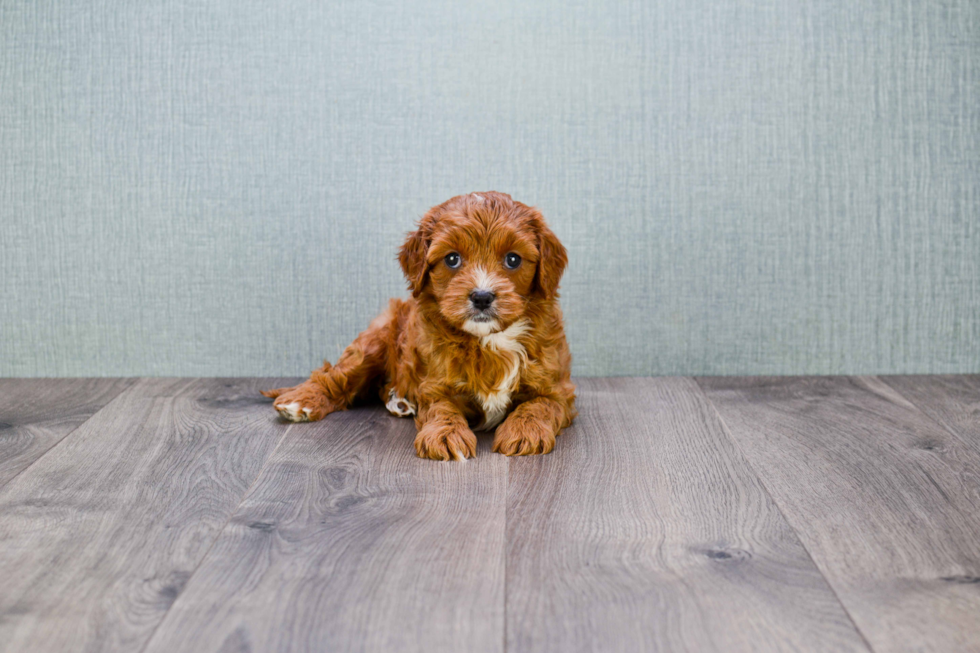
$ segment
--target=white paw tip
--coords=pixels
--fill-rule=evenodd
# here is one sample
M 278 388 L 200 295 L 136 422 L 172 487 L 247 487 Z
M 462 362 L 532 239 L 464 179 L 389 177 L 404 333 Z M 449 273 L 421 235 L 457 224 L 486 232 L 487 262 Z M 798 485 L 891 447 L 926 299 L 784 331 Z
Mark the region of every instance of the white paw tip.
M 302 412 L 301 411 L 301 404 L 298 402 L 294 402 L 282 405 L 276 409 L 285 418 L 291 421 L 306 421 L 309 417 L 309 408 Z
M 457 450 L 455 453 L 457 461 L 465 462 L 467 459 L 463 453 L 461 451 Z
M 393 415 L 401 417 L 406 417 L 415 414 L 416 410 L 415 405 L 406 399 L 396 395 L 393 389 L 389 394 L 389 399 L 386 405 L 387 410 Z

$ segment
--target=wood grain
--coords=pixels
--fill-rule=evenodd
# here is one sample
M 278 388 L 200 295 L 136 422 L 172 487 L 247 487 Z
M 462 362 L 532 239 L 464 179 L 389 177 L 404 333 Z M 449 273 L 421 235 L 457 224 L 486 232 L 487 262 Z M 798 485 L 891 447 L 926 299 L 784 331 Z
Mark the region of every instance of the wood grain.
M 366 651 L 787 650 L 951 651 L 976 651 L 980 633 L 980 519 L 980 377 L 951 377 L 699 379 L 710 400 L 692 379 L 581 379 L 578 419 L 550 456 L 512 459 L 489 453 L 489 437 L 483 437 L 475 461 L 437 464 L 414 457 L 412 423 L 363 407 L 286 430 L 256 390 L 286 382 L 251 380 L 0 380 L 0 452 L 23 465 L 0 490 L 0 651 Z
M 825 378 L 707 378 L 699 380 L 746 456 L 875 651 L 977 651 L 980 638 L 980 454 L 927 417 L 877 377 Z
M 257 390 L 277 381 L 146 379 L 133 385 L 0 491 L 0 647 L 5 651 L 138 651 L 145 644 L 229 518 L 266 459 L 288 427 L 278 422 Z
M 149 653 L 181 651 L 502 651 L 504 632 L 504 545 L 507 460 L 489 451 L 489 438 L 482 437 L 476 458 L 466 462 L 436 462 L 415 457 L 413 422 L 392 417 L 377 406 L 336 413 L 319 422 L 295 426 L 268 463 L 249 494 L 164 621 L 147 649 Z
M 134 379 L 107 379 L 0 379 L 0 487 L 7 483 L 133 383 Z
M 672 378 L 582 379 L 579 386 L 579 419 L 562 435 L 552 456 L 511 460 L 507 538 L 507 638 L 509 651 L 686 651 L 868 650 L 854 626 L 787 523 L 725 433 L 715 413 L 692 379 Z
M 879 377 L 886 383 L 908 399 L 931 418 L 980 451 L 980 375 L 922 375 L 918 376 L 891 376 Z

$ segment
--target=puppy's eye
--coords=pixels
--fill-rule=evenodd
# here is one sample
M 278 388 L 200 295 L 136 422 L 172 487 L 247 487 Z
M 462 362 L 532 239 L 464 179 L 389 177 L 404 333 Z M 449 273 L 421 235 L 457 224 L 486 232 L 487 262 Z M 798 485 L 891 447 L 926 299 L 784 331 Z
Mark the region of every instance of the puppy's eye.
M 460 267 L 461 263 L 461 256 L 457 253 L 454 252 L 447 255 L 444 259 L 445 265 L 451 269 L 456 269 Z
M 506 255 L 504 261 L 505 267 L 509 269 L 516 269 L 522 263 L 522 259 L 517 253 L 511 252 Z

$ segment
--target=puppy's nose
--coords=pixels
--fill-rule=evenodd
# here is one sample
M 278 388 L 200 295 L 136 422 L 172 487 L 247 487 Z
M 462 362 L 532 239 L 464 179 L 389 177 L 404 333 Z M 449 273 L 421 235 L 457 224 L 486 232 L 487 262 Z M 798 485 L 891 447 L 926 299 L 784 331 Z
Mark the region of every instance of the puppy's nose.
M 485 310 L 491 306 L 495 298 L 495 294 L 493 292 L 485 290 L 474 290 L 470 295 L 470 300 L 474 307 L 479 310 Z

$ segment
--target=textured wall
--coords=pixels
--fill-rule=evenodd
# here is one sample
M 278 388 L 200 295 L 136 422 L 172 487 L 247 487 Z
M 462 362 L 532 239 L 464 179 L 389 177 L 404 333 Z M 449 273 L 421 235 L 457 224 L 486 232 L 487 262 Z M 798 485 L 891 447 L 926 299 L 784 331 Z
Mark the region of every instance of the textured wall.
M 405 294 L 394 255 L 402 235 L 427 207 L 461 192 L 496 188 L 541 208 L 571 251 L 563 298 L 577 374 L 944 372 L 980 371 L 980 4 L 973 0 L 923 1 L 672 0 L 649 2 L 499 0 L 495 3 L 295 0 L 280 3 L 252 0 L 90 2 L 0 0 L 0 375 L 217 375 L 302 374 L 338 352 L 393 295 Z

